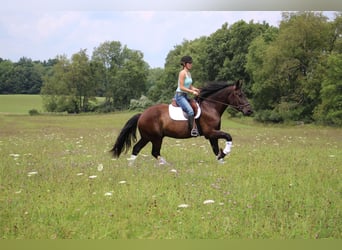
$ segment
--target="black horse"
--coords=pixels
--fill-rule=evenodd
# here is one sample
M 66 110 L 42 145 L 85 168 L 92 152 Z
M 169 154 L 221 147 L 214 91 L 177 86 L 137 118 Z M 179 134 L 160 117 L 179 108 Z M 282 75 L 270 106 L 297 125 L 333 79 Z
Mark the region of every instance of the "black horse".
M 243 82 L 239 81 L 232 85 L 220 82 L 213 82 L 202 88 L 200 94 L 197 98 L 201 108 L 201 115 L 197 120 L 200 135 L 209 140 L 213 151 L 218 160 L 222 160 L 231 151 L 232 139 L 231 135 L 220 130 L 221 122 L 221 117 L 227 106 L 231 106 L 245 115 L 249 115 L 253 113 L 250 105 L 246 97 L 241 88 Z M 138 127 L 140 134 L 140 140 L 134 146 L 130 160 L 133 162 L 141 150 L 148 142 L 152 142 L 152 155 L 162 164 L 168 163 L 161 157 L 160 153 L 162 142 L 164 137 L 169 137 L 183 139 L 191 137 L 187 121 L 175 121 L 170 118 L 168 110 L 168 104 L 157 104 L 146 109 L 145 111 L 130 118 L 122 129 L 111 151 L 115 157 L 119 157 L 123 150 L 127 151 L 131 146 L 132 142 L 136 142 L 136 130 Z M 218 139 L 226 139 L 226 145 L 224 149 L 219 149 Z

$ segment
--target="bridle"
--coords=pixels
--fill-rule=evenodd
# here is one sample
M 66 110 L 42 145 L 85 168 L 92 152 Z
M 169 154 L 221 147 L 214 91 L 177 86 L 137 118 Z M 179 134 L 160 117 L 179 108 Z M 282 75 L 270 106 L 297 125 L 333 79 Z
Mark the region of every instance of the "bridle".
M 231 107 L 239 111 L 241 111 L 244 107 L 249 106 L 250 106 L 250 104 L 248 101 L 246 104 L 240 105 L 234 105 L 222 102 L 208 98 L 198 96 L 197 98 L 200 99 L 215 103 L 218 103 L 224 105 L 228 107 Z

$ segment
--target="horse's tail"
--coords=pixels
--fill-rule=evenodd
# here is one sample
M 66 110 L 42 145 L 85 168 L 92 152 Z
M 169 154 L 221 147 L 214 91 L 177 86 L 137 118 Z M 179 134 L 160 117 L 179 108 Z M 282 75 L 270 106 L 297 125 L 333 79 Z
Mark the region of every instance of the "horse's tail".
M 113 147 L 110 151 L 111 152 L 112 152 L 114 157 L 118 158 L 122 152 L 124 149 L 126 154 L 127 150 L 131 147 L 132 140 L 134 143 L 137 139 L 136 138 L 136 132 L 138 120 L 140 118 L 141 114 L 136 114 L 126 122 L 125 126 L 122 129 Z

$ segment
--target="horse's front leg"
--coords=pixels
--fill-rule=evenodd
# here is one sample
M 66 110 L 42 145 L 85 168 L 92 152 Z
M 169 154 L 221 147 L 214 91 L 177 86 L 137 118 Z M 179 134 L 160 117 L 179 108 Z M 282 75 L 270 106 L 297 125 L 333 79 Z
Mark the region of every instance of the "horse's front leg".
M 215 155 L 218 155 L 219 151 L 218 139 L 216 138 L 210 138 L 209 140 L 213 151 Z
M 223 160 L 223 159 L 226 155 L 230 153 L 232 145 L 232 138 L 230 134 L 224 132 L 219 130 L 214 130 L 216 131 L 212 131 L 212 132 L 208 138 L 210 142 L 214 153 L 217 157 L 217 160 Z M 226 144 L 224 149 L 219 148 L 218 143 L 218 139 L 224 139 L 226 140 Z

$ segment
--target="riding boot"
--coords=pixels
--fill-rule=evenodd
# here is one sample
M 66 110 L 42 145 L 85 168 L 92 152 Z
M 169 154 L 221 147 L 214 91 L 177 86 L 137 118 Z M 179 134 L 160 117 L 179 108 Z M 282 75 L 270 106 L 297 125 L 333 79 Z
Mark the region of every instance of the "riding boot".
M 199 135 L 195 122 L 194 117 L 193 115 L 189 115 L 188 118 L 188 122 L 189 130 L 191 130 L 191 136 L 196 137 Z

